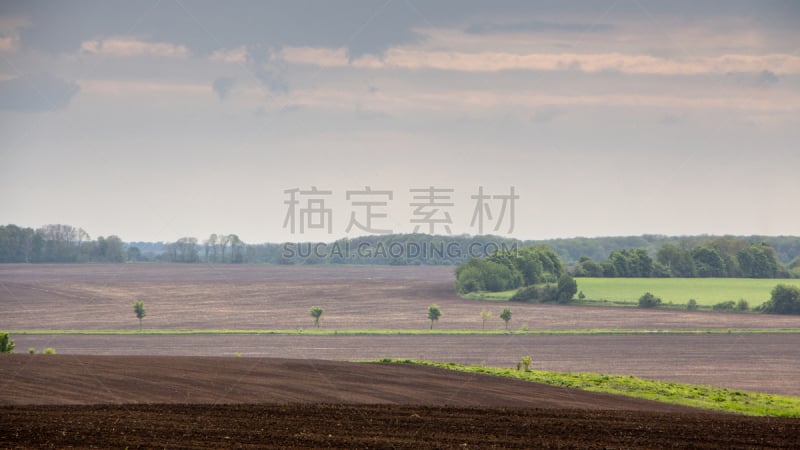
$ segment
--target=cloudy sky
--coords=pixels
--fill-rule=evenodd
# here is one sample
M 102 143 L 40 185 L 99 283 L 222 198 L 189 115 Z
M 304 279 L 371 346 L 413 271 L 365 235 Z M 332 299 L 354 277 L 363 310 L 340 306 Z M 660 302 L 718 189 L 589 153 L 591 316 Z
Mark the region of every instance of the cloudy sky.
M 10 1 L 0 2 L 0 222 L 36 227 L 53 222 L 81 226 L 93 236 L 116 234 L 127 240 L 164 240 L 233 232 L 247 242 L 321 240 L 366 234 L 360 227 L 397 232 L 426 231 L 477 234 L 477 221 L 472 223 L 480 187 L 486 197 L 483 231 L 529 239 L 638 234 L 800 234 L 800 3 L 789 1 L 421 1 L 417 0 L 248 2 L 163 1 L 87 1 L 44 2 Z M 432 201 L 414 188 L 453 189 L 436 193 L 441 206 L 416 206 Z M 503 199 L 513 187 L 517 199 L 501 213 Z M 330 215 L 303 213 L 308 208 L 329 209 Z M 297 189 L 293 214 L 289 191 Z M 368 188 L 379 193 L 349 195 Z M 331 227 L 313 228 L 329 218 Z M 309 194 L 313 187 L 331 194 Z

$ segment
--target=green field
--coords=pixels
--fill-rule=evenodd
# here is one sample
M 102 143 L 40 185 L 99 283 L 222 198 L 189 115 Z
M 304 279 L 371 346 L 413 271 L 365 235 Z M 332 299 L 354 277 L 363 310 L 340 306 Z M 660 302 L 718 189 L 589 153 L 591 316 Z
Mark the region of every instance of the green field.
M 734 278 L 576 278 L 578 289 L 584 293 L 589 303 L 606 302 L 613 304 L 627 303 L 636 304 L 643 293 L 649 292 L 661 298 L 665 304 L 685 305 L 689 299 L 695 299 L 699 305 L 710 306 L 724 301 L 744 299 L 749 303 L 751 308 L 759 305 L 770 299 L 770 291 L 778 284 L 788 284 L 800 287 L 800 279 L 756 279 Z M 473 293 L 467 294 L 466 298 L 489 300 L 507 300 L 517 291 Z
M 578 289 L 585 294 L 587 299 L 594 300 L 621 301 L 635 303 L 642 294 L 649 292 L 661 298 L 664 303 L 685 304 L 692 298 L 700 305 L 710 306 L 723 301 L 745 299 L 753 308 L 769 300 L 771 290 L 778 284 L 790 284 L 800 287 L 800 279 L 753 279 L 731 278 L 577 278 Z
M 631 376 L 602 374 L 586 372 L 578 373 L 568 373 L 534 370 L 529 371 L 457 364 L 418 360 L 403 360 L 386 358 L 377 362 L 407 363 L 423 365 L 465 372 L 486 374 L 590 391 L 609 393 L 711 410 L 757 416 L 800 417 L 800 397 L 776 395 L 720 387 L 651 380 Z

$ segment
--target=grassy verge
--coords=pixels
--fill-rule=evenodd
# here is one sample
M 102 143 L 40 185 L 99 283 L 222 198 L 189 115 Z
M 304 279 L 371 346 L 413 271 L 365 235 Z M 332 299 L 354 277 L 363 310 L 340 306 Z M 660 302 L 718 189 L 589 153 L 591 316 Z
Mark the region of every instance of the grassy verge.
M 527 371 L 479 366 L 468 366 L 452 363 L 443 363 L 421 360 L 400 360 L 387 358 L 377 362 L 408 363 L 429 366 L 464 372 L 486 374 L 590 391 L 609 393 L 716 411 L 756 416 L 800 417 L 800 397 L 785 396 L 719 387 L 650 380 L 629 376 L 594 373 L 566 373 L 535 370 Z
M 515 330 L 430 329 L 310 329 L 256 330 L 206 329 L 146 329 L 141 331 L 126 329 L 90 330 L 46 329 L 8 330 L 8 334 L 15 335 L 308 335 L 312 336 L 353 335 L 502 335 L 506 334 L 525 335 L 597 335 L 620 334 L 761 334 L 776 333 L 787 334 L 800 333 L 800 328 L 752 328 L 736 329 L 721 328 L 717 329 L 549 329 Z

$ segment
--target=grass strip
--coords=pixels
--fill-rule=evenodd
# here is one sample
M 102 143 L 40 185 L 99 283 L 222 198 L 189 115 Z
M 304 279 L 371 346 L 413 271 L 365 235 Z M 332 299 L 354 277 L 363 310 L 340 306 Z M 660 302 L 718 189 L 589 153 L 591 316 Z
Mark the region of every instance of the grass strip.
M 757 416 L 800 418 L 800 397 L 777 395 L 729 388 L 652 380 L 622 375 L 612 375 L 588 372 L 570 373 L 535 370 L 530 371 L 419 360 L 406 360 L 386 358 L 375 362 L 415 364 L 471 373 L 485 374 L 589 391 L 608 393 L 715 411 Z
M 544 329 L 520 330 L 427 329 L 272 329 L 157 329 L 146 329 L 141 331 L 134 329 L 30 329 L 6 331 L 12 335 L 308 335 L 312 336 L 353 335 L 510 335 L 595 335 L 686 334 L 793 334 L 800 333 L 800 328 L 719 328 L 717 329 Z

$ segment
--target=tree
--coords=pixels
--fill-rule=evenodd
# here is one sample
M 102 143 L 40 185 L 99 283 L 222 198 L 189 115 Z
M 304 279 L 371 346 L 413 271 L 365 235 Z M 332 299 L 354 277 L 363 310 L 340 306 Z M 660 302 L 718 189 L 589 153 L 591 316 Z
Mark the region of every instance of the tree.
M 492 316 L 492 312 L 487 309 L 483 309 L 480 314 L 480 316 L 482 320 L 482 329 L 485 329 L 485 325 L 487 321 L 491 320 Z
M 142 331 L 142 319 L 145 317 L 146 313 L 144 305 L 145 304 L 141 301 L 136 300 L 132 305 L 134 311 L 137 318 L 138 318 L 140 327 L 140 331 Z
M 512 317 L 512 313 L 510 309 L 511 308 L 504 308 L 499 317 L 505 322 L 506 329 L 508 329 L 509 323 Z
M 779 314 L 800 314 L 800 288 L 791 285 L 779 284 L 771 291 L 771 298 L 760 308 L 763 312 Z
M 314 318 L 314 323 L 317 328 L 319 327 L 319 323 L 324 310 L 323 309 L 322 307 L 318 306 L 312 306 L 309 310 L 309 312 L 310 316 Z
M 659 306 L 662 302 L 662 300 L 649 292 L 647 292 L 639 298 L 638 303 L 639 307 L 644 308 L 653 308 Z
M 565 273 L 559 278 L 558 282 L 557 293 L 558 301 L 561 303 L 566 303 L 572 300 L 578 290 L 577 282 L 570 275 Z
M 15 347 L 15 343 L 10 337 L 8 333 L 0 333 L 0 354 L 8 354 L 12 353 Z
M 428 307 L 428 317 L 431 321 L 430 329 L 432 329 L 434 322 L 438 321 L 438 319 L 444 315 L 438 305 L 433 304 Z

